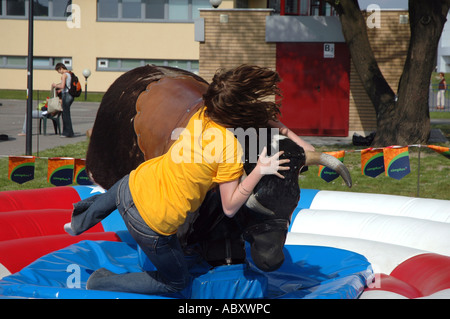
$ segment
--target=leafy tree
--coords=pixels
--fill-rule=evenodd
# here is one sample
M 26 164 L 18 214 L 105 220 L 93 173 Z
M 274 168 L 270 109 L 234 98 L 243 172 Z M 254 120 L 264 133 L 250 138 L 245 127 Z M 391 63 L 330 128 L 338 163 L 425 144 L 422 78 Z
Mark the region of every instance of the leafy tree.
M 362 13 L 357 0 L 326 0 L 339 14 L 343 34 L 348 45 L 354 66 L 375 109 L 377 120 L 377 132 L 372 146 L 403 145 L 418 143 L 426 144 L 430 133 L 430 124 L 428 103 L 430 78 L 435 66 L 437 48 L 450 5 L 450 0 L 409 0 L 408 5 L 410 30 L 411 32 L 408 53 L 399 83 L 396 95 L 385 79 L 379 68 L 370 44 L 368 38 L 365 18 Z

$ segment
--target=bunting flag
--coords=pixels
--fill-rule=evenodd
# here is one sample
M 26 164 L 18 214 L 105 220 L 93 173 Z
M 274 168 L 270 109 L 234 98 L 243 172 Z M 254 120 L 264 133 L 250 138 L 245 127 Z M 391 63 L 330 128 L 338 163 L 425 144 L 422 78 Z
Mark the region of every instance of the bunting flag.
M 386 176 L 399 180 L 401 179 L 410 173 L 410 169 L 409 152 L 407 145 L 406 147 L 388 147 L 383 149 L 384 163 Z
M 21 184 L 34 179 L 35 165 L 35 156 L 9 156 L 8 173 L 8 178 L 12 181 Z
M 429 148 L 444 156 L 449 159 L 450 159 L 450 149 L 449 147 L 445 147 L 433 145 L 428 145 L 428 149 Z
M 85 159 L 75 159 L 74 174 L 74 181 L 79 185 L 93 185 L 93 183 L 89 178 L 86 172 L 85 167 Z
M 319 176 L 324 180 L 327 182 L 330 182 L 339 177 L 339 174 L 337 173 L 333 170 L 327 167 L 320 165 L 319 167 L 319 171 L 318 176 Z M 329 152 L 325 152 L 323 153 L 328 154 L 335 157 L 341 161 L 342 162 L 344 161 L 345 153 L 344 149 L 341 151 Z
M 69 185 L 73 183 L 74 165 L 74 158 L 48 158 L 48 174 L 47 176 L 48 182 L 56 186 L 64 186 Z
M 55 158 L 27 156 L 16 156 L 0 155 L 0 157 L 9 157 L 8 174 L 8 179 L 14 182 L 21 184 L 34 179 L 35 175 L 35 159 L 48 159 L 48 164 L 47 181 L 56 186 L 64 186 L 72 184 L 85 185 L 94 185 L 93 181 L 90 180 L 85 168 L 85 159 L 65 158 L 53 157 Z M 450 148 L 441 146 L 431 145 L 410 145 L 406 146 L 391 146 L 377 149 L 369 148 L 361 150 L 323 152 L 330 155 L 344 162 L 345 152 L 360 152 L 361 162 L 361 171 L 362 175 L 374 178 L 378 176 L 384 171 L 387 176 L 399 180 L 408 175 L 411 171 L 409 153 L 409 147 L 426 147 L 450 159 Z M 318 176 L 327 182 L 331 182 L 340 176 L 335 171 L 321 165 L 319 168 Z
M 385 171 L 383 149 L 374 149 L 371 148 L 367 149 L 361 150 L 361 167 L 362 175 L 368 176 L 374 178 L 376 177 Z

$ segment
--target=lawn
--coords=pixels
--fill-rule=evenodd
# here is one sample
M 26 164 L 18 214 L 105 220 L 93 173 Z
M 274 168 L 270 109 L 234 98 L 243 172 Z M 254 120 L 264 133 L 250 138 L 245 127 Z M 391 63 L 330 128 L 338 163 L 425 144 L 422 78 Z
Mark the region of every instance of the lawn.
M 23 184 L 18 184 L 9 180 L 8 177 L 8 158 L 0 158 L 0 191 L 12 190 L 35 189 L 37 188 L 54 187 L 53 185 L 47 182 L 47 157 L 62 157 L 85 158 L 88 144 L 88 140 L 74 144 L 70 144 L 65 146 L 61 146 L 39 152 L 39 158 L 36 158 L 35 167 L 35 178 L 32 180 Z
M 342 179 L 340 178 L 328 183 L 321 179 L 318 175 L 318 167 L 310 167 L 308 171 L 300 176 L 300 187 L 317 189 L 369 193 L 390 194 L 416 197 L 418 193 L 420 197 L 442 199 L 450 200 L 450 182 L 447 178 L 450 167 L 450 160 L 432 150 L 425 148 L 420 148 L 420 175 L 418 170 L 419 156 L 419 148 L 413 147 L 409 148 L 410 158 L 411 173 L 402 179 L 398 180 L 385 176 L 385 174 L 381 174 L 375 178 L 368 177 L 361 174 L 360 152 L 354 150 L 362 149 L 351 146 L 342 146 L 338 145 L 334 147 L 320 147 L 315 149 L 322 151 L 346 150 L 344 162 L 351 174 L 354 186 L 350 189 L 346 187 Z
M 8 99 L 27 100 L 27 95 L 26 90 L 0 90 L 0 99 Z M 102 96 L 103 98 L 104 93 L 94 92 L 88 92 L 86 101 L 84 98 L 85 94 L 83 90 L 81 97 L 77 98 L 77 102 L 84 102 L 82 101 L 91 102 L 101 102 Z M 48 90 L 33 90 L 33 101 L 44 101 L 46 98 L 51 96 L 51 92 Z

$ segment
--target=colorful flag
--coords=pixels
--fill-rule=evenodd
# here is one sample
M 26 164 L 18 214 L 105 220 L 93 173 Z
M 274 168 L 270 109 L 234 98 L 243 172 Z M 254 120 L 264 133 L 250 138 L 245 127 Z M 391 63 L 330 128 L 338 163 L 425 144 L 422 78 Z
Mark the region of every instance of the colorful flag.
M 8 178 L 12 181 L 21 184 L 34 179 L 35 165 L 35 156 L 9 156 L 8 173 Z
M 333 170 L 327 167 L 320 165 L 319 167 L 319 171 L 318 176 L 319 176 L 324 180 L 327 182 L 330 182 L 339 177 L 339 174 L 337 173 Z M 336 151 L 334 152 L 323 152 L 326 154 L 332 155 L 338 159 L 342 162 L 344 161 L 345 153 L 345 151 Z
M 48 182 L 56 186 L 62 186 L 69 185 L 73 183 L 74 159 L 75 158 L 48 158 Z
M 387 147 L 383 149 L 384 157 L 384 163 L 386 175 L 392 178 L 399 180 L 401 179 L 410 173 L 410 169 L 409 152 L 407 145 L 406 147 L 399 147 L 401 148 L 393 147 Z
M 449 147 L 445 147 L 433 145 L 428 145 L 428 149 L 429 148 L 437 152 L 442 155 L 443 155 L 447 158 L 450 159 L 450 149 Z
M 93 183 L 89 178 L 86 172 L 85 167 L 85 159 L 75 159 L 74 175 L 74 179 L 77 184 L 82 185 L 92 185 Z
M 370 176 L 370 177 L 374 178 L 376 177 L 385 171 L 383 152 L 383 149 L 377 149 L 369 148 L 361 151 L 361 167 L 362 175 Z

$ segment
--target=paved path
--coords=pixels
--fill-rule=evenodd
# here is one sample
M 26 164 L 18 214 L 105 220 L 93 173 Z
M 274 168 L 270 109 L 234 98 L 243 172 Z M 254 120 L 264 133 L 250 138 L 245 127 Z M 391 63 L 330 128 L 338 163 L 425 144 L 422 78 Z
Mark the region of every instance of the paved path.
M 59 146 L 76 143 L 81 141 L 86 140 L 86 131 L 93 126 L 98 107 L 100 103 L 86 102 L 81 102 L 75 101 L 71 107 L 71 115 L 73 128 L 75 135 L 73 138 L 62 138 L 55 134 L 52 121 L 47 121 L 47 135 L 38 135 L 39 123 L 39 119 L 33 119 L 32 124 L 33 137 L 32 138 L 32 153 Z M 21 132 L 25 117 L 27 100 L 0 100 L 0 134 L 4 134 L 8 135 L 8 141 L 0 141 L 0 155 L 24 155 L 26 152 L 26 136 L 17 136 Z M 35 109 L 38 101 L 33 101 Z M 61 119 L 61 130 L 62 128 L 62 117 Z

